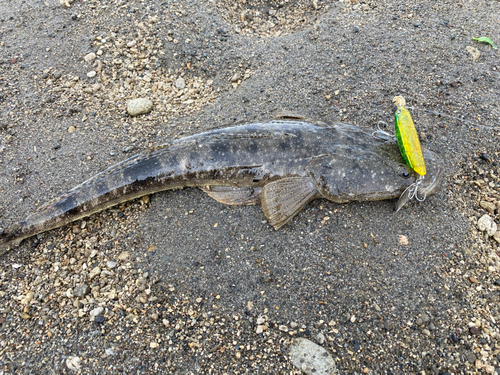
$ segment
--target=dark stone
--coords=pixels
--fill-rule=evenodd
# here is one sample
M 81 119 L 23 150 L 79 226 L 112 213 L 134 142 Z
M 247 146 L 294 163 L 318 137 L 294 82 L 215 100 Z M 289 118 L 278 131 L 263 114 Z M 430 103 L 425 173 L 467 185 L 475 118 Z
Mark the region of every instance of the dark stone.
M 83 297 L 89 293 L 90 293 L 90 288 L 88 285 L 84 284 L 77 284 L 73 292 L 74 296 L 77 297 Z
M 384 328 L 389 331 L 394 329 L 394 324 L 393 322 L 389 320 L 385 320 L 384 323 Z
M 479 332 L 478 328 L 474 327 L 470 327 L 469 330 L 469 332 L 473 335 L 478 335 L 479 333 Z
M 99 315 L 95 316 L 94 322 L 98 323 L 102 323 L 106 320 L 105 319 L 102 315 Z
M 480 160 L 481 159 L 485 161 L 491 162 L 490 157 L 488 154 L 484 153 L 483 152 L 480 156 Z
M 353 343 L 353 347 L 355 352 L 358 352 L 360 348 L 360 345 L 358 341 L 356 340 L 354 340 Z

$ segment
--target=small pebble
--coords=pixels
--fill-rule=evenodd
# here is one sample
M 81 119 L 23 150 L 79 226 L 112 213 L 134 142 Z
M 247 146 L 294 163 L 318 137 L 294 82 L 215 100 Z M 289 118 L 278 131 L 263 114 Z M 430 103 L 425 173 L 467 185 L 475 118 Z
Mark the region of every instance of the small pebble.
M 26 305 L 30 303 L 33 300 L 34 296 L 34 292 L 29 291 L 21 300 L 21 304 Z
M 91 78 L 95 77 L 97 73 L 93 70 L 91 71 L 86 74 L 87 76 L 87 77 Z
M 74 296 L 77 297 L 83 297 L 90 293 L 90 288 L 88 285 L 84 284 L 77 284 L 74 289 L 73 292 Z
M 334 360 L 328 351 L 322 347 L 305 338 L 295 338 L 289 348 L 291 360 L 294 366 L 308 375 L 329 375 L 338 373 Z
M 479 331 L 477 327 L 470 327 L 469 330 L 470 334 L 474 335 L 478 335 L 479 333 Z
M 99 323 L 103 323 L 105 320 L 104 316 L 100 315 L 97 315 L 96 317 L 95 315 L 94 322 Z
M 184 89 L 186 86 L 184 78 L 180 77 L 176 80 L 175 84 L 175 88 L 176 87 L 179 89 Z
M 124 261 L 126 260 L 130 257 L 130 253 L 127 251 L 123 252 L 118 256 L 118 258 L 119 260 Z
M 497 225 L 494 221 L 489 215 L 485 214 L 478 221 L 477 225 L 479 230 L 487 233 L 488 236 L 494 236 L 497 231 Z
M 389 331 L 394 329 L 394 323 L 392 321 L 388 320 L 384 320 L 384 328 Z
M 107 268 L 112 269 L 114 269 L 116 267 L 117 263 L 117 262 L 112 261 L 108 261 L 106 264 Z
M 90 271 L 89 275 L 89 279 L 91 279 L 91 280 L 96 276 L 98 276 L 101 272 L 101 270 L 99 266 L 96 267 Z
M 68 356 L 66 359 L 66 365 L 70 371 L 79 371 L 81 368 L 81 360 L 79 357 L 75 356 Z
M 127 111 L 130 116 L 136 116 L 142 114 L 149 113 L 153 108 L 153 102 L 150 100 L 146 98 L 139 98 L 131 100 L 127 103 Z
M 477 61 L 480 57 L 480 51 L 476 48 L 471 46 L 467 46 L 466 49 L 472 57 L 474 61 Z
M 320 345 L 324 344 L 325 340 L 325 338 L 324 334 L 320 332 L 316 337 L 316 342 Z
M 355 352 L 358 352 L 360 348 L 360 344 L 358 340 L 354 340 L 353 343 L 353 348 Z
M 493 238 L 496 242 L 500 243 L 500 232 L 498 229 L 494 235 L 493 234 Z
M 241 75 L 238 71 L 237 73 L 235 73 L 231 79 L 231 82 L 234 82 L 232 83 L 236 82 L 241 79 Z
M 72 133 L 77 129 L 73 126 L 69 126 L 67 130 L 70 134 Z
M 95 317 L 101 314 L 104 310 L 105 309 L 101 306 L 98 307 L 90 311 L 90 316 L 94 316 Z
M 480 206 L 491 214 L 494 214 L 495 208 L 496 210 L 496 206 L 494 203 L 486 201 L 480 201 Z
M 83 58 L 85 62 L 90 63 L 94 61 L 96 57 L 96 54 L 92 52 L 84 56 L 84 58 Z

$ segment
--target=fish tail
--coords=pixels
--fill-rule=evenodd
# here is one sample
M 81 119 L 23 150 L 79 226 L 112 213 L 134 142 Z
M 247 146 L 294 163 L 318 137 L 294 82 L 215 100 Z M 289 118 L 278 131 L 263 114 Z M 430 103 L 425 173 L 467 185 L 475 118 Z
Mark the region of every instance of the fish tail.
M 0 256 L 10 250 L 13 246 L 18 244 L 24 239 L 32 235 L 27 231 L 22 223 L 19 223 L 5 229 L 0 229 Z

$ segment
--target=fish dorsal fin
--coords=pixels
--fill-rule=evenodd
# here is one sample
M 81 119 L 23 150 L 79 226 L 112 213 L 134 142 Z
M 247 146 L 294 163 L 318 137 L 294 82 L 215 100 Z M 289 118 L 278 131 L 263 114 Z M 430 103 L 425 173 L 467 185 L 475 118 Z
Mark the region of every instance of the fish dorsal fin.
M 200 189 L 206 193 L 212 198 L 221 203 L 229 205 L 254 205 L 259 203 L 262 188 L 241 187 L 223 186 L 209 186 L 207 187 L 200 187 Z
M 262 190 L 261 199 L 263 210 L 270 224 L 277 230 L 287 223 L 308 203 L 312 200 L 320 196 L 312 179 L 308 177 L 288 177 L 266 184 Z
M 304 120 L 307 118 L 303 115 L 295 112 L 289 111 L 278 111 L 273 117 L 273 119 L 278 120 L 283 119 L 287 120 L 285 119 L 291 120 L 289 119 L 296 120 Z

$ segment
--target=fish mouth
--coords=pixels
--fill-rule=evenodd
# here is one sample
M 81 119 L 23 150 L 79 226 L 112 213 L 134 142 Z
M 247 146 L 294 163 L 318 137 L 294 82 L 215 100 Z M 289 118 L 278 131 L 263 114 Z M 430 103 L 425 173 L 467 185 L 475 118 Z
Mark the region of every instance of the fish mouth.
M 431 195 L 438 191 L 440 187 L 443 177 L 444 174 L 443 169 L 443 165 L 439 162 L 436 159 L 436 168 L 433 174 L 433 179 L 428 181 L 426 177 L 426 183 L 425 187 L 423 187 L 424 194 L 427 195 Z

